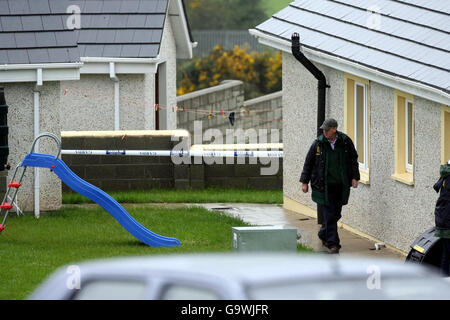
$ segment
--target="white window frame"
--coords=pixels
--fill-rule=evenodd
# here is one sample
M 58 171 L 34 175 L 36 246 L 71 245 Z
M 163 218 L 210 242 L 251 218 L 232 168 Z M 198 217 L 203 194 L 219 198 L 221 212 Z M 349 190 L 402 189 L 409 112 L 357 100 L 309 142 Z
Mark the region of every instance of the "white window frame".
M 413 172 L 413 168 L 414 162 L 411 164 L 407 163 L 409 158 L 413 159 L 414 147 L 414 143 L 412 146 L 411 155 L 407 154 L 409 153 L 409 137 L 408 133 L 409 125 L 409 121 L 412 121 L 412 136 L 414 133 L 414 114 L 410 120 L 409 118 L 409 114 L 408 105 L 411 104 L 412 112 L 413 113 L 414 113 L 414 102 L 408 99 L 405 99 L 405 167 L 407 172 L 411 173 Z
M 358 101 L 357 96 L 358 92 L 357 88 L 359 86 L 363 87 L 364 91 L 364 108 L 363 106 L 364 114 L 363 118 L 364 120 L 364 130 L 363 134 L 364 144 L 364 164 L 358 161 L 360 169 L 364 170 L 368 170 L 368 89 L 366 84 L 360 82 L 354 81 L 354 111 L 353 109 L 354 115 L 354 143 L 357 150 L 358 146 Z

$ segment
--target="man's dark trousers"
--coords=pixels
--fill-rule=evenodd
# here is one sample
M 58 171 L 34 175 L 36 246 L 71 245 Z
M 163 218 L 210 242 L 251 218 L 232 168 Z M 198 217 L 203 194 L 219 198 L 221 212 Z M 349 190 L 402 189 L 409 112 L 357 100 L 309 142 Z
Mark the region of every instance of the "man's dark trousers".
M 340 239 L 339 239 L 337 222 L 341 219 L 342 203 L 342 186 L 338 185 L 328 185 L 328 205 L 323 205 L 323 221 L 321 229 L 319 231 L 318 236 L 321 240 L 325 241 L 329 249 L 330 248 L 336 246 L 340 249 Z

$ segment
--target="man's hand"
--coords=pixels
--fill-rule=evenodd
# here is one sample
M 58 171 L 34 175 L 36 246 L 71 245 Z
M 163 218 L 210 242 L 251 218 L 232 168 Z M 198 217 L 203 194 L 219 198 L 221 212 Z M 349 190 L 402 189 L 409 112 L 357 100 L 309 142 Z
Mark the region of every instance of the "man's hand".
M 352 179 L 352 186 L 353 188 L 357 188 L 358 186 L 358 181 L 356 179 Z
M 304 183 L 302 185 L 302 191 L 305 193 L 309 192 L 308 191 L 308 184 Z

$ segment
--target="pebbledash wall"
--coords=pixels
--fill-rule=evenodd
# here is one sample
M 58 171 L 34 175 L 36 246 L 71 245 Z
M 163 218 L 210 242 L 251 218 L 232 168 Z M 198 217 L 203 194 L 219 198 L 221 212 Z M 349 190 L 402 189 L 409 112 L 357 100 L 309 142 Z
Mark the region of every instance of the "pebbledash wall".
M 382 241 L 405 252 L 409 251 L 409 245 L 423 232 L 434 225 L 434 208 L 437 197 L 432 187 L 439 175 L 441 142 L 440 113 L 442 108 L 439 104 L 414 96 L 414 186 L 408 185 L 390 178 L 394 171 L 394 89 L 371 81 L 369 88 L 370 106 L 369 131 L 370 157 L 369 161 L 370 175 L 370 184 L 359 184 L 358 189 L 352 189 L 349 204 L 344 207 L 342 222 L 345 227 Z M 283 125 L 284 131 L 284 170 L 283 177 L 284 207 L 303 213 L 316 216 L 316 205 L 311 199 L 311 193 L 303 194 L 299 180 L 307 151 L 315 138 L 317 110 L 317 80 L 290 54 L 283 53 L 283 111 L 285 120 Z M 344 122 L 344 73 L 317 63 L 319 69 L 323 71 L 331 87 L 327 94 L 326 117 L 335 117 L 341 127 L 337 129 L 343 130 Z
M 8 171 L 7 181 L 9 182 L 14 172 L 14 168 L 21 163 L 26 154 L 29 152 L 34 139 L 33 131 L 34 123 L 34 112 L 33 107 L 35 83 L 4 83 L 5 94 L 6 102 L 8 106 L 8 124 L 9 130 L 8 141 L 10 152 L 8 159 L 12 169 Z M 60 82 L 45 82 L 40 89 L 40 124 L 41 132 L 45 131 L 49 131 L 59 135 L 60 129 Z M 45 169 L 38 169 L 40 180 L 40 208 L 42 211 L 59 209 L 61 205 L 61 181 L 57 178 L 55 174 Z M 27 168 L 24 178 L 23 183 L 17 195 L 17 203 L 23 211 L 30 211 L 34 210 L 34 168 Z M 56 154 L 57 150 L 56 144 L 53 140 L 46 138 L 39 139 L 39 152 L 43 153 Z
M 257 132 L 261 129 L 266 129 L 268 134 L 263 134 L 268 140 L 261 143 L 282 142 L 282 91 L 278 92 L 247 101 L 244 101 L 244 86 L 242 81 L 236 80 L 226 80 L 219 85 L 209 88 L 200 90 L 177 97 L 178 114 L 177 115 L 177 128 L 182 128 L 188 130 L 195 141 L 196 144 L 205 143 L 209 143 L 209 141 L 202 141 L 202 137 L 194 135 L 194 121 L 201 121 L 201 126 L 203 134 L 208 129 L 214 128 L 222 132 L 224 139 L 223 143 L 226 143 L 225 136 L 227 129 L 234 130 L 240 129 L 244 130 L 253 129 Z M 275 141 L 271 141 L 271 129 L 276 129 L 279 133 L 279 138 L 274 136 Z M 228 117 L 232 111 L 235 115 L 235 120 L 232 125 Z
M 274 159 L 278 162 L 278 171 L 271 175 L 261 175 L 261 168 L 267 168 L 272 165 L 265 160 L 253 163 L 246 159 L 245 164 L 235 160 L 233 164 L 212 164 L 208 161 L 201 161 L 197 164 L 192 158 L 191 164 L 175 164 L 170 157 L 139 157 L 68 155 L 63 155 L 62 158 L 66 163 L 78 176 L 92 184 L 106 191 L 146 190 L 154 188 L 173 189 L 202 189 L 208 187 L 227 187 L 281 190 L 282 186 L 282 159 Z M 172 150 L 181 139 L 190 139 L 188 131 L 182 130 L 143 131 L 62 132 L 62 148 L 70 150 Z M 63 191 L 71 191 L 68 187 L 63 184 Z
M 114 83 L 108 74 L 82 74 L 79 81 L 62 81 L 60 90 L 62 106 L 61 126 L 63 131 L 95 131 L 114 130 Z M 155 130 L 155 74 L 117 74 L 120 85 L 120 130 Z M 176 106 L 176 49 L 174 36 L 170 21 L 166 19 L 159 57 L 165 61 L 167 69 L 167 97 L 169 106 Z M 168 107 L 167 111 L 168 129 L 176 129 L 176 111 Z

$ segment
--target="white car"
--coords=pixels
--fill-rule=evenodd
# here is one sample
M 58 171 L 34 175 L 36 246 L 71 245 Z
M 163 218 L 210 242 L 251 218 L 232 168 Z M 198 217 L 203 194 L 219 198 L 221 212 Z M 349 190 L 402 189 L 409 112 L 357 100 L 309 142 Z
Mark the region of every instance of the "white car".
M 82 263 L 61 268 L 42 284 L 29 298 L 38 300 L 59 299 L 107 299 L 122 300 L 131 299 L 206 300 L 210 299 L 229 300 L 295 300 L 306 299 L 310 300 L 327 299 L 431 299 L 435 300 L 450 299 L 450 284 L 432 270 L 422 266 L 399 261 L 372 259 L 357 257 L 343 257 L 313 254 L 259 254 L 228 253 L 222 254 L 171 255 L 146 257 L 118 258 Z

